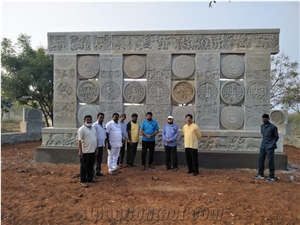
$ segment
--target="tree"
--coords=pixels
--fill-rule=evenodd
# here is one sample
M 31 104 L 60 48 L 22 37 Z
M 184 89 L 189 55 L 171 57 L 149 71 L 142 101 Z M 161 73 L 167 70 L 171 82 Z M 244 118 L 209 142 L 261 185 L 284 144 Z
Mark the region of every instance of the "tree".
M 21 104 L 30 106 L 34 108 L 39 108 L 42 110 L 47 126 L 49 126 L 49 119 L 52 123 L 53 121 L 53 61 L 51 57 L 46 55 L 46 51 L 43 47 L 39 47 L 37 50 L 33 50 L 30 43 L 31 37 L 25 34 L 20 34 L 16 45 L 13 45 L 10 39 L 3 38 L 1 44 L 2 49 L 1 54 L 1 63 L 2 67 L 1 74 L 1 83 L 2 87 L 1 94 L 13 101 L 17 101 Z
M 271 57 L 271 90 L 270 97 L 271 103 L 273 107 L 281 105 L 281 106 L 293 110 L 300 114 L 300 76 L 297 71 L 299 66 L 297 61 L 291 63 L 289 57 L 283 54 L 278 55 Z

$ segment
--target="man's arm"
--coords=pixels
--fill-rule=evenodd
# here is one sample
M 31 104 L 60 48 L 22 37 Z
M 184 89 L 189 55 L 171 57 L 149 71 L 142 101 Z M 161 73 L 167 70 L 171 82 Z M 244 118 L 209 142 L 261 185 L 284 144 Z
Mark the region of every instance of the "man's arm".
M 198 141 L 199 140 L 201 139 L 201 133 L 199 127 L 197 126 L 195 130 Z
M 276 126 L 274 124 L 274 129 L 273 129 L 275 141 L 277 142 L 279 138 L 278 130 Z
M 83 154 L 82 149 L 82 145 L 81 140 L 78 140 L 78 150 L 79 148 L 78 156 L 81 157 L 82 157 Z
M 109 134 L 107 131 L 106 136 L 106 140 L 108 149 L 111 150 L 111 146 L 109 140 Z

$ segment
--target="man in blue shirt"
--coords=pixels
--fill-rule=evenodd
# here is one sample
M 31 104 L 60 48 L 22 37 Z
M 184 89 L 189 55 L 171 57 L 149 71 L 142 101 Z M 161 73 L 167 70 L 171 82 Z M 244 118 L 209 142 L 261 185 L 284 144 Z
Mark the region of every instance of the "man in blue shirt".
M 275 180 L 275 173 L 274 156 L 274 152 L 277 147 L 276 142 L 277 142 L 279 138 L 278 134 L 278 130 L 276 126 L 274 124 L 270 123 L 270 119 L 268 114 L 263 114 L 262 117 L 263 124 L 261 126 L 262 141 L 260 149 L 259 159 L 258 162 L 259 164 L 258 175 L 254 176 L 255 179 L 265 179 L 264 172 L 264 166 L 265 156 L 267 155 L 269 163 L 269 176 L 266 181 L 269 182 L 274 182 Z
M 173 119 L 174 120 L 172 116 L 168 116 L 167 120 L 167 124 L 165 124 L 163 129 L 162 134 L 163 139 L 165 148 L 165 157 L 166 169 L 169 170 L 171 169 L 171 159 L 172 157 L 173 166 L 173 170 L 176 171 L 178 170 L 177 148 L 177 146 L 178 128 L 177 124 L 173 123 Z
M 141 125 L 140 130 L 143 136 L 142 139 L 142 170 L 145 170 L 146 166 L 145 168 L 147 152 L 148 148 L 149 150 L 149 166 L 152 170 L 153 169 L 155 168 L 152 166 L 154 154 L 155 146 L 155 135 L 159 132 L 159 128 L 158 123 L 154 120 L 152 118 L 152 114 L 151 112 L 147 112 L 146 116 L 146 120 L 143 121 Z

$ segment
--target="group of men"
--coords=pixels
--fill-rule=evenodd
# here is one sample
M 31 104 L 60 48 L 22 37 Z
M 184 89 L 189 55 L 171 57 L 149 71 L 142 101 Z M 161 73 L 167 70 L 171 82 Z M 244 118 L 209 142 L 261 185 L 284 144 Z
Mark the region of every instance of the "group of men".
M 149 151 L 148 167 L 154 169 L 153 163 L 155 147 L 155 137 L 159 132 L 159 124 L 152 118 L 153 114 L 148 111 L 145 119 L 140 125 L 137 120 L 139 116 L 135 113 L 131 115 L 131 121 L 125 124 L 126 114 L 113 113 L 112 120 L 105 124 L 104 121 L 104 113 L 98 113 L 96 122 L 92 123 L 92 116 L 88 115 L 84 117 L 84 123 L 78 130 L 78 135 L 77 133 L 80 162 L 80 182 L 83 187 L 88 187 L 87 182 L 97 182 L 97 176 L 102 176 L 101 167 L 104 148 L 107 149 L 107 165 L 109 174 L 116 175 L 120 173 L 119 167 L 138 167 L 134 164 L 140 133 L 142 136 L 142 149 L 141 156 L 142 170 L 146 170 L 146 160 L 148 149 Z M 264 163 L 266 154 L 269 160 L 269 169 L 270 173 L 267 181 L 274 182 L 274 152 L 277 146 L 278 134 L 277 127 L 269 122 L 269 115 L 265 114 L 262 116 L 264 124 L 260 127 L 263 139 L 260 150 L 258 175 L 253 177 L 257 179 L 265 179 L 264 174 Z M 199 174 L 198 155 L 198 143 L 201 138 L 201 133 L 197 124 L 193 123 L 193 117 L 190 113 L 185 116 L 186 123 L 182 129 L 184 137 L 184 144 L 186 160 L 188 168 L 187 173 L 191 173 L 195 176 Z M 166 170 L 178 171 L 177 140 L 179 129 L 172 116 L 168 116 L 167 121 L 162 130 L 162 135 L 165 151 L 165 160 Z M 126 143 L 127 149 L 126 163 L 124 164 L 125 150 Z

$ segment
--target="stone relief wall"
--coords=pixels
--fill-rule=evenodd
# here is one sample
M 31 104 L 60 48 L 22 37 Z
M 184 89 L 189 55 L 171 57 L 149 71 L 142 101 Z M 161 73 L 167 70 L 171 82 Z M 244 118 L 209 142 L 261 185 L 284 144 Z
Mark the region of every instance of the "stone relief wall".
M 48 33 L 48 54 L 54 54 L 54 128 L 63 128 L 57 133 L 43 129 L 43 146 L 75 146 L 76 131 L 70 133 L 68 128 L 78 128 L 82 123 L 85 115 L 90 114 L 95 121 L 98 112 L 103 112 L 105 116 L 105 123 L 109 121 L 114 112 L 122 113 L 126 112 L 128 122 L 133 113 L 137 113 L 140 124 L 145 118 L 145 112 L 151 111 L 161 127 L 166 123 L 167 116 L 173 115 L 180 128 L 185 124 L 185 114 L 192 114 L 200 129 L 212 133 L 203 137 L 199 145 L 199 149 L 220 150 L 238 150 L 251 151 L 257 148 L 260 137 L 244 137 L 243 132 L 252 131 L 259 132 L 262 113 L 270 113 L 269 103 L 270 79 L 270 54 L 279 52 L 278 40 L 279 30 L 243 30 L 239 32 L 235 31 L 211 32 L 192 31 L 169 33 L 158 32 L 154 34 L 147 32 L 96 33 Z M 280 112 L 273 112 L 271 117 L 279 123 L 283 121 Z M 238 132 L 242 134 L 230 137 L 217 136 L 223 133 Z M 157 147 L 163 147 L 161 135 L 157 136 Z M 181 146 L 184 140 L 181 135 L 178 139 Z

